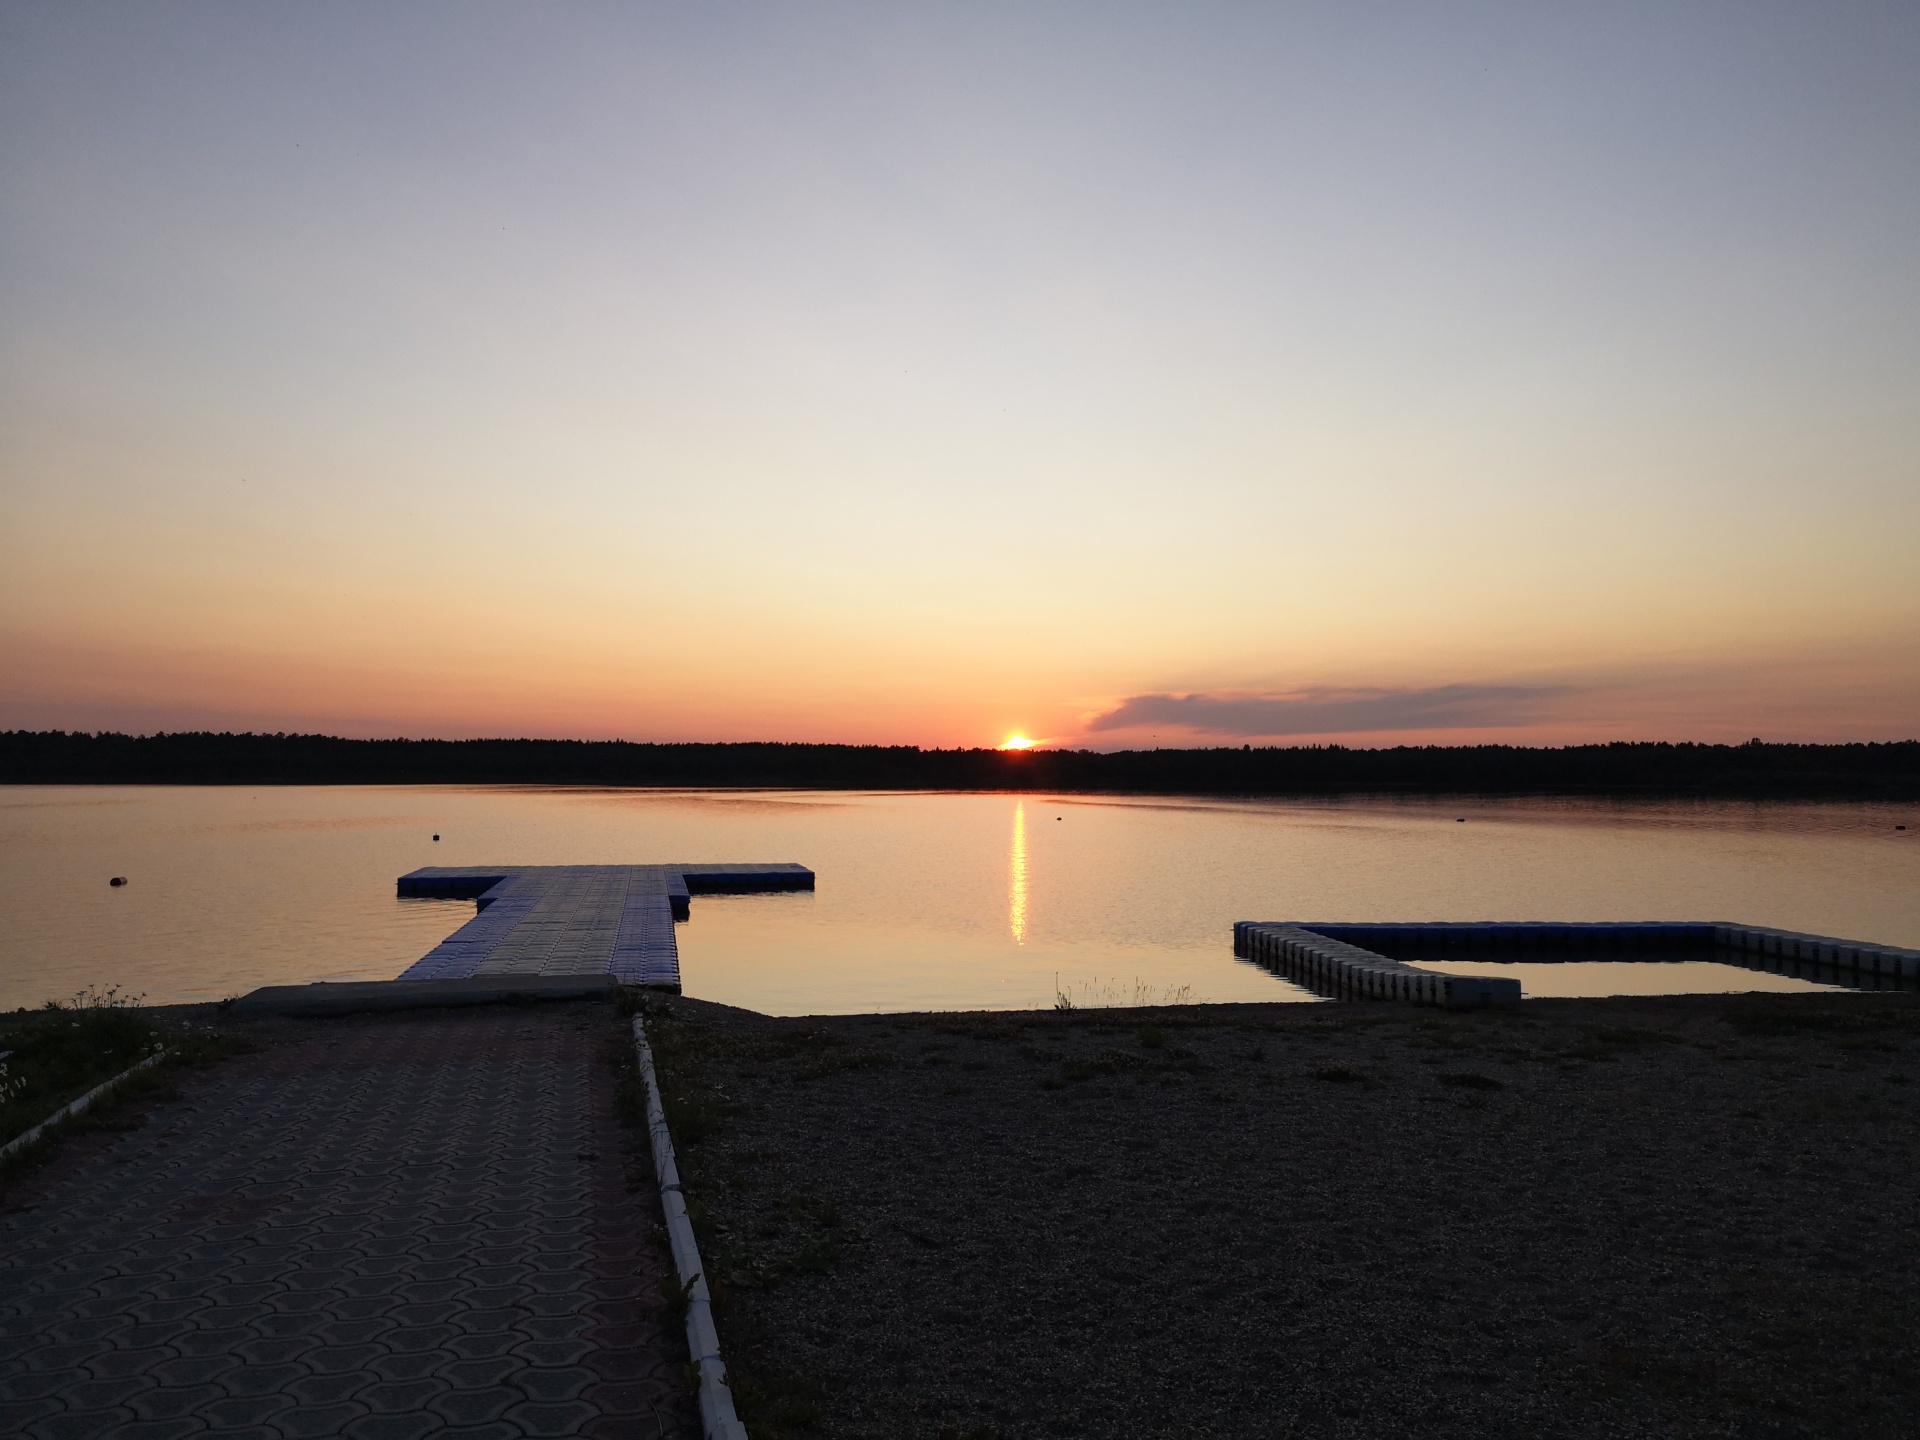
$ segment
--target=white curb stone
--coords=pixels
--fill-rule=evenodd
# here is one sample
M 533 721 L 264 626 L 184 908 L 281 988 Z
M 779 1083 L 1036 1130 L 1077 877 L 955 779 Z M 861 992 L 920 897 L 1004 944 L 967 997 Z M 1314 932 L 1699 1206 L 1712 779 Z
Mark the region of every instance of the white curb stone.
M 653 1159 L 659 1181 L 669 1242 L 680 1283 L 687 1300 L 686 1329 L 690 1354 L 699 1373 L 699 1404 L 705 1440 L 748 1440 L 747 1431 L 737 1418 L 711 1313 L 709 1290 L 686 1209 L 650 1049 L 641 1017 L 636 1016 L 632 1023 L 639 1064 L 647 1093 L 647 1111 Z
M 67 1105 L 46 1120 L 0 1147 L 0 1159 L 30 1145 L 51 1127 L 85 1112 L 95 1100 L 136 1073 L 158 1063 L 167 1056 L 165 1051 L 159 1051 L 98 1085 Z

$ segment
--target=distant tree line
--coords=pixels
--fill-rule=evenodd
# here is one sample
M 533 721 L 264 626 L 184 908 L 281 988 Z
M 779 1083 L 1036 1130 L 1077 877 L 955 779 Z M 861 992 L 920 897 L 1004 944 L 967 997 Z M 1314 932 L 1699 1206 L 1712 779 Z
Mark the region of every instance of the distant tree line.
M 0 783 L 237 784 L 381 784 L 468 783 L 1121 792 L 1250 795 L 1373 793 L 1584 794 L 1901 799 L 1920 797 L 1920 741 L 1823 745 L 1627 742 L 1547 748 L 1498 745 L 1350 748 L 1342 746 L 1232 747 L 1102 752 L 1044 749 L 1028 751 L 779 743 L 654 743 L 519 739 L 441 740 L 356 740 L 319 735 L 203 733 L 129 734 L 0 731 Z

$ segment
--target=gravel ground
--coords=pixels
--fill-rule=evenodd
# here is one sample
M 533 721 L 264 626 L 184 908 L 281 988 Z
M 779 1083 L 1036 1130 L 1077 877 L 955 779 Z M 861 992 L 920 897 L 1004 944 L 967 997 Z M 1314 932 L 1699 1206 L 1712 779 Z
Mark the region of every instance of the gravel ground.
M 1513 1012 L 1452 1015 L 1388 1005 L 1263 1006 L 779 1020 L 684 999 L 656 1006 L 651 1024 L 737 1390 L 756 1440 L 804 1436 L 1025 1440 L 1036 1436 L 1905 1436 L 1920 1433 L 1918 1087 L 1920 1005 L 1913 996 L 1794 996 L 1534 1001 Z

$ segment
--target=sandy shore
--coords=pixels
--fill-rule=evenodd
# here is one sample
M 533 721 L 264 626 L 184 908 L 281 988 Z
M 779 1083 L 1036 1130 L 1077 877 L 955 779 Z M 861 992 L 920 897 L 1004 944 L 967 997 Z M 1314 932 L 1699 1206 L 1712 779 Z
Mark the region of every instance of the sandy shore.
M 1068 1436 L 1903 1436 L 1920 1432 L 1920 1223 L 1916 997 L 1841 995 L 1530 1002 L 1516 1012 L 1450 1015 L 1379 1004 L 778 1020 L 683 999 L 661 1006 L 652 1023 L 707 1263 L 721 1290 L 721 1331 L 754 1435 L 978 1439 Z

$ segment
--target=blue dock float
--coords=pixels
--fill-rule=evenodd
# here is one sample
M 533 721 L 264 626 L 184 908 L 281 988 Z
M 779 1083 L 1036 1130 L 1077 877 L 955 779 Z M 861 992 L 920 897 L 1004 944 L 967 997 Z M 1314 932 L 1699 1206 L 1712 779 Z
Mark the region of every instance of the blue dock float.
M 400 981 L 607 975 L 625 984 L 681 988 L 674 922 L 688 918 L 691 895 L 760 893 L 814 889 L 814 872 L 796 863 L 460 867 L 426 867 L 398 878 L 400 898 L 474 899 L 479 913 L 398 977 Z
M 1862 989 L 1912 989 L 1920 985 L 1920 951 L 1730 922 L 1462 922 L 1354 923 L 1241 921 L 1234 924 L 1234 953 L 1323 994 L 1343 998 L 1395 1000 L 1460 1008 L 1515 1004 L 1523 997 L 1520 981 L 1495 975 L 1464 976 L 1419 969 L 1419 962 L 1464 960 L 1490 963 L 1596 961 L 1711 961 Z

